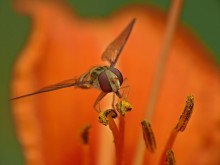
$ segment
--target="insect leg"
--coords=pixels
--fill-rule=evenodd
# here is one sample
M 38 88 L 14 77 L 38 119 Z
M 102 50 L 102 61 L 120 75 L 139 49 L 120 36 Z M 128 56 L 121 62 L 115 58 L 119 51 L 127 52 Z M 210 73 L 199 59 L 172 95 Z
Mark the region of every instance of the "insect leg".
M 115 94 L 120 98 L 122 98 L 122 96 L 119 91 L 116 91 Z
M 113 93 L 112 106 L 113 109 L 115 109 L 115 93 Z
M 101 92 L 97 98 L 93 106 L 95 110 L 99 113 L 101 112 L 100 107 L 98 110 L 96 106 L 97 106 L 97 105 L 107 93 L 103 92 Z
M 130 90 L 130 85 L 128 83 L 128 78 L 124 78 L 124 82 L 126 82 L 126 84 L 121 87 L 120 90 L 123 89 L 122 94 L 123 99 L 124 98 L 128 98 L 128 97 Z M 127 91 L 127 95 L 125 97 L 125 91 Z M 126 89 L 128 90 L 125 90 Z

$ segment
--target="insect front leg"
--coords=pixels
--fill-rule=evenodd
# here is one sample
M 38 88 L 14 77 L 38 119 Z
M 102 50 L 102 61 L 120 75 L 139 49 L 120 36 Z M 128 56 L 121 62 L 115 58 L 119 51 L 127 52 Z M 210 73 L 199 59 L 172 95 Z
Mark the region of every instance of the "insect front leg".
M 96 107 L 98 103 L 99 105 L 100 102 L 107 93 L 103 92 L 101 92 L 97 98 L 93 106 L 95 110 L 99 113 L 101 112 L 100 107 L 98 108 Z
M 115 111 L 115 93 L 113 93 L 112 103 L 112 107 Z
M 128 79 L 126 78 L 124 78 L 124 84 L 125 85 L 121 86 L 120 90 L 121 90 L 123 89 L 122 94 L 123 99 L 124 98 L 128 98 L 128 97 L 130 90 L 130 86 L 128 82 Z M 125 97 L 125 90 L 127 94 Z
M 122 96 L 120 92 L 118 91 L 116 91 L 115 94 L 120 98 L 122 98 Z

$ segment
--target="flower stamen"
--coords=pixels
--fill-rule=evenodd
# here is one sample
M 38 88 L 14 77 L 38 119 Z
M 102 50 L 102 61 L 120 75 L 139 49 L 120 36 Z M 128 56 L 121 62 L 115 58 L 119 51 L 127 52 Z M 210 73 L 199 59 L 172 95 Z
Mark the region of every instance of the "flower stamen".
M 116 165 L 120 165 L 123 164 L 124 148 L 124 141 L 125 123 L 125 115 L 127 111 L 131 111 L 132 107 L 130 103 L 127 98 L 128 96 L 128 94 L 125 98 L 124 91 L 123 93 L 120 98 L 121 98 L 119 102 L 115 104 L 115 94 L 113 94 L 112 105 L 112 109 L 108 109 L 104 111 L 99 113 L 99 122 L 104 125 L 106 126 L 109 125 L 109 127 L 113 135 L 116 153 Z M 118 116 L 116 110 L 119 112 L 119 122 L 117 126 L 115 122 L 114 119 L 115 118 Z
M 141 123 L 143 132 L 143 136 L 145 143 L 147 149 L 152 153 L 154 153 L 156 149 L 156 142 L 155 138 L 151 125 L 148 121 L 144 120 Z
M 91 125 L 85 125 L 87 126 L 83 126 L 85 127 L 83 128 L 81 133 L 81 137 L 83 144 L 87 145 L 88 143 L 89 145 L 89 132 L 91 128 Z
M 127 101 L 127 99 L 122 99 L 121 101 L 116 104 L 116 108 L 119 113 L 123 116 L 127 113 L 125 112 L 131 111 L 133 107 L 132 106 L 130 103 L 130 102 Z
M 107 113 L 107 120 L 109 124 L 109 127 L 112 132 L 114 140 L 115 147 L 116 151 L 116 163 L 117 165 L 121 165 L 122 163 L 122 146 L 120 142 L 120 136 L 121 136 L 118 128 L 113 118 L 112 113 Z M 113 109 L 112 111 L 114 111 L 116 113 Z
M 91 125 L 86 125 L 82 127 L 81 134 L 81 138 L 83 145 L 82 147 L 83 151 L 82 151 L 84 156 L 83 156 L 84 158 L 82 163 L 83 165 L 87 165 L 91 164 L 90 153 L 89 138 L 90 128 L 91 130 Z
M 117 115 L 116 111 L 112 109 L 108 109 L 108 110 L 103 111 L 105 112 L 100 112 L 99 114 L 98 121 L 102 124 L 106 126 L 109 124 L 109 114 L 111 118 L 116 118 L 117 116 Z
M 166 159 L 166 152 L 167 154 L 168 150 L 171 150 L 178 134 L 179 132 L 183 132 L 185 129 L 187 125 L 193 111 L 194 103 L 194 97 L 190 95 L 188 97 L 187 95 L 186 104 L 184 110 L 180 117 L 178 122 L 174 129 L 172 130 L 167 142 L 164 150 L 162 155 L 160 164 L 163 165 L 165 163 Z
M 171 149 L 167 151 L 166 156 L 166 165 L 175 165 L 176 163 L 173 151 Z
M 179 121 L 176 126 L 175 129 L 178 131 L 184 132 L 182 131 L 184 131 L 191 116 L 193 110 L 194 104 L 194 97 L 190 95 L 188 96 L 187 97 L 186 104 L 183 112 L 179 119 Z

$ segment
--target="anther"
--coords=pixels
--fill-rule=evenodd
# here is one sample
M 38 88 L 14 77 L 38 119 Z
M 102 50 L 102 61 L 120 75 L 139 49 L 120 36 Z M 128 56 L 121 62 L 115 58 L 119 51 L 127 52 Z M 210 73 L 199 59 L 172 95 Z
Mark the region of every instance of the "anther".
M 133 107 L 132 106 L 129 102 L 125 100 L 122 100 L 116 104 L 116 108 L 119 113 L 123 116 L 127 113 L 125 112 L 131 111 Z
M 145 143 L 146 147 L 149 151 L 153 153 L 154 151 L 155 153 L 156 147 L 156 142 L 155 138 L 151 125 L 148 121 L 143 120 L 141 123 L 143 132 L 143 136 Z
M 175 165 L 176 163 L 173 151 L 171 149 L 167 151 L 166 156 L 166 165 Z
M 190 95 L 191 96 L 187 96 L 186 104 L 183 112 L 179 119 L 179 120 L 175 128 L 178 132 L 179 131 L 183 132 L 185 129 L 187 125 L 193 111 L 194 103 L 194 97 Z
M 91 127 L 91 125 L 87 125 L 83 127 L 81 133 L 81 138 L 84 145 L 85 143 L 85 145 L 89 143 L 89 131 Z
M 106 110 L 102 112 L 99 113 L 98 121 L 104 125 L 107 126 L 109 122 L 108 121 L 108 116 L 109 114 L 112 118 L 116 118 L 117 116 L 117 115 L 116 111 L 112 109 L 107 109 L 109 110 Z

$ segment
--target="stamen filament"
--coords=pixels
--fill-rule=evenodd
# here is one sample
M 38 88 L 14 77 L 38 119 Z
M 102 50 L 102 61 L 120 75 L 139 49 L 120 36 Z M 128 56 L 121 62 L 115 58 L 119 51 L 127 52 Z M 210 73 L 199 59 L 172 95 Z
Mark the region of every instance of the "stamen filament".
M 90 148 L 88 144 L 84 145 L 83 146 L 83 158 L 82 162 L 83 160 L 82 165 L 90 165 L 91 164 L 90 157 Z
M 124 161 L 124 140 L 125 126 L 125 116 L 124 116 L 120 114 L 119 119 L 119 147 L 120 145 L 119 150 L 120 148 L 119 155 L 120 153 L 119 157 L 121 164 L 124 164 L 123 159 Z
M 169 51 L 175 31 L 182 8 L 183 0 L 173 0 L 170 8 L 167 22 L 164 37 L 160 54 L 160 60 L 157 66 L 155 73 L 155 77 L 153 81 L 153 84 L 151 88 L 150 95 L 151 96 L 148 101 L 148 105 L 145 116 L 149 121 L 152 121 L 156 104 L 157 99 L 158 97 L 161 84 L 168 56 L 169 56 Z M 143 159 L 142 154 L 144 151 L 143 142 L 140 135 L 138 146 L 137 144 L 137 148 L 136 155 L 135 157 L 134 164 L 141 164 L 141 163 Z
M 160 161 L 160 165 L 164 165 L 165 164 L 168 150 L 171 150 L 176 139 L 178 132 L 176 129 L 173 129 L 166 144 L 165 148 L 162 154 L 161 160 Z
M 115 147 L 116 151 L 116 163 L 117 165 L 121 165 L 125 162 L 123 162 L 124 151 L 123 153 L 124 147 L 124 139 L 125 123 L 125 112 L 129 110 L 131 110 L 131 105 L 127 106 L 129 102 L 126 102 L 127 104 L 123 104 L 120 102 L 121 104 L 117 104 L 117 110 L 120 112 L 121 112 L 122 108 L 124 111 L 124 113 L 118 113 L 120 114 L 119 119 L 119 124 L 118 128 L 113 118 L 115 117 L 115 113 L 114 115 L 113 110 L 116 113 L 113 109 L 111 112 L 113 113 L 108 113 L 107 118 L 110 130 L 111 130 L 114 138 Z
M 121 147 L 119 142 L 120 140 L 119 141 L 120 136 L 119 131 L 115 122 L 111 115 L 110 114 L 108 115 L 107 116 L 109 124 L 109 127 L 112 132 L 114 140 L 115 147 L 116 151 L 116 165 L 121 165 L 122 163 L 121 155 L 120 150 L 121 150 L 120 147 Z
M 190 95 L 191 96 L 187 96 L 186 104 L 183 112 L 180 117 L 178 122 L 176 126 L 172 131 L 167 142 L 161 158 L 160 165 L 164 165 L 166 161 L 166 156 L 168 151 L 172 149 L 174 143 L 179 132 L 183 132 L 185 129 L 190 118 L 193 111 L 194 103 L 194 97 Z

